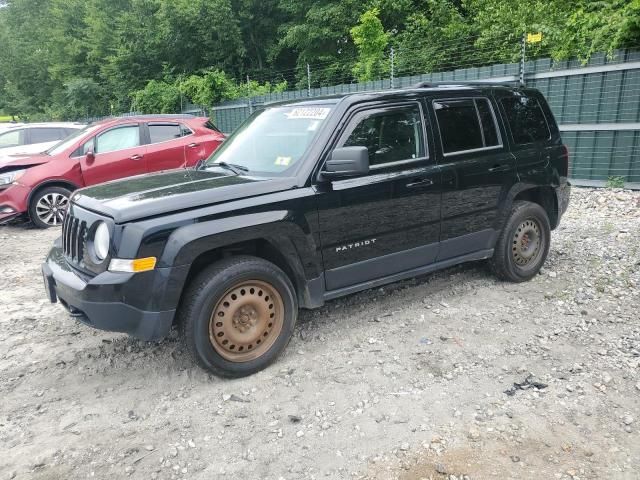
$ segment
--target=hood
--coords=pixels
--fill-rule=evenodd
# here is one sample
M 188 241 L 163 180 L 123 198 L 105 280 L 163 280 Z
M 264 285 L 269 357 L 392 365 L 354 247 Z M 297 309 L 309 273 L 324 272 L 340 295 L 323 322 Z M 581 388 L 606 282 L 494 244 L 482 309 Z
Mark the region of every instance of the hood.
M 53 142 L 48 142 L 35 144 L 25 145 L 13 147 L 7 147 L 0 149 L 0 157 L 25 157 L 37 155 L 45 155 L 44 152 L 59 142 L 55 141 Z
M 216 169 L 215 171 L 205 170 L 176 170 L 154 174 L 132 177 L 78 190 L 72 197 L 72 201 L 79 206 L 110 216 L 118 223 L 194 208 L 202 206 L 290 189 L 296 185 L 295 178 L 273 178 L 238 175 Z
M 26 167 L 38 165 L 46 163 L 50 161 L 52 157 L 45 154 L 33 155 L 3 155 L 0 150 L 0 172 L 19 169 L 21 167 Z

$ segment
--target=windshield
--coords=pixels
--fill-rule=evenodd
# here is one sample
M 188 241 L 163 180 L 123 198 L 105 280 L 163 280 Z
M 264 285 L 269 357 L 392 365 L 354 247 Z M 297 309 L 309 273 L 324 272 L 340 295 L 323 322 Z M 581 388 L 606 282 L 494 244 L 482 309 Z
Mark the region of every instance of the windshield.
M 61 141 L 49 149 L 44 152 L 51 156 L 56 155 L 64 151 L 68 148 L 72 146 L 78 139 L 80 137 L 86 134 L 92 133 L 100 127 L 100 125 L 92 125 L 76 131 L 72 134 Z
M 244 167 L 253 172 L 263 172 L 271 174 L 283 172 L 299 161 L 314 138 L 331 110 L 332 106 L 288 106 L 268 108 L 255 114 L 225 141 L 221 146 L 206 162 L 204 168 L 210 167 L 221 162 Z

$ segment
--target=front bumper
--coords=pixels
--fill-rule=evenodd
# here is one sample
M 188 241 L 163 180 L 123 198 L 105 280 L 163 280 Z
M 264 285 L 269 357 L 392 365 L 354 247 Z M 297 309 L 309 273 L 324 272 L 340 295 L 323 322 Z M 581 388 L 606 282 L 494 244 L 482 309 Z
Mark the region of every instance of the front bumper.
M 71 315 L 86 325 L 103 330 L 126 333 L 145 341 L 157 340 L 166 336 L 170 331 L 175 315 L 175 308 L 155 310 L 147 310 L 132 304 L 137 302 L 146 305 L 165 303 L 166 297 L 161 285 L 167 272 L 152 271 L 141 274 L 105 272 L 90 278 L 80 274 L 69 266 L 64 256 L 58 238 L 42 267 L 42 272 L 48 297 L 53 304 L 59 301 L 69 311 Z M 139 277 L 146 274 L 152 275 L 143 279 Z M 146 288 L 142 290 L 140 284 L 145 284 Z M 157 282 L 160 287 L 154 288 Z
M 17 184 L 13 184 L 1 190 L 0 191 L 0 224 L 4 223 L 26 212 L 28 208 L 27 202 L 31 189 L 25 186 Z

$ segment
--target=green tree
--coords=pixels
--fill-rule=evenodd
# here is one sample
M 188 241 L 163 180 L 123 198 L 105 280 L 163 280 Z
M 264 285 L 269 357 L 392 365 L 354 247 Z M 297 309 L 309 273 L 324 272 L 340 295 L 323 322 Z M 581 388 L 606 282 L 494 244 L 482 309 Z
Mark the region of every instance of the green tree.
M 97 82 L 90 78 L 80 78 L 73 78 L 65 83 L 65 108 L 64 117 L 68 119 L 84 118 L 89 118 L 106 114 L 107 109 L 102 97 L 102 91 Z
M 220 100 L 267 93 L 290 86 L 307 87 L 307 63 L 311 64 L 311 78 L 313 87 L 376 78 L 387 75 L 388 61 L 384 52 L 391 44 L 396 52 L 396 75 L 404 75 L 518 61 L 520 53 L 520 41 L 524 32 L 543 32 L 543 42 L 527 46 L 530 56 L 549 55 L 557 59 L 577 57 L 584 61 L 596 52 L 640 45 L 640 0 L 395 0 L 4 0 L 0 12 L 0 110 L 26 118 L 67 118 L 107 113 L 113 104 L 114 114 L 131 110 L 134 99 L 148 111 L 177 111 L 180 92 L 192 101 L 208 105 Z
M 191 75 L 181 81 L 179 87 L 184 94 L 188 98 L 195 104 L 203 106 L 211 106 L 221 101 L 230 99 L 237 98 L 238 94 L 238 88 L 235 82 L 229 79 L 224 72 L 217 70 L 207 71 L 200 75 Z
M 384 29 L 379 17 L 380 11 L 378 8 L 373 8 L 363 13 L 360 17 L 358 25 L 354 26 L 350 31 L 351 36 L 358 51 L 358 59 L 353 68 L 353 72 L 356 78 L 362 82 L 380 78 L 387 73 L 389 69 L 389 65 L 388 61 L 385 57 L 385 51 L 389 43 L 389 35 Z
M 133 99 L 133 109 L 145 113 L 175 113 L 180 111 L 181 101 L 181 93 L 179 87 L 174 84 L 159 80 L 150 80 L 144 88 L 137 91 L 132 95 Z
M 287 80 L 304 80 L 306 76 L 306 64 L 309 63 L 314 66 L 312 79 L 315 86 L 347 82 L 352 81 L 352 68 L 357 52 L 350 35 L 350 29 L 357 24 L 359 17 L 368 7 L 368 3 L 355 0 L 281 0 L 280 6 L 286 14 L 288 19 L 279 29 L 281 37 L 274 55 L 278 58 L 289 54 L 293 60 L 292 71 Z
M 460 68 L 467 65 L 477 57 L 477 52 L 470 37 L 471 30 L 463 11 L 448 0 L 426 0 L 419 11 L 407 16 L 403 30 L 399 32 L 394 40 L 396 48 L 396 75 L 409 75 Z

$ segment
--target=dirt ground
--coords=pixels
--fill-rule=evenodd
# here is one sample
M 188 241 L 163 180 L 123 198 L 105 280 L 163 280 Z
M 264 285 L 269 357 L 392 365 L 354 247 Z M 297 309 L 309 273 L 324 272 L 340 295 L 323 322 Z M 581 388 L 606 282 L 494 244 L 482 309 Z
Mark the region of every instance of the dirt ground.
M 221 380 L 192 365 L 174 336 L 160 343 L 141 343 L 123 335 L 97 331 L 74 322 L 60 306 L 47 303 L 39 266 L 58 231 L 39 231 L 23 225 L 0 226 L 0 479 L 128 478 L 145 479 L 448 479 L 640 479 L 640 194 L 622 191 L 574 189 L 571 208 L 553 235 L 551 251 L 543 272 L 527 284 L 498 283 L 482 263 L 462 266 L 333 301 L 317 311 L 302 311 L 294 339 L 279 360 L 265 371 L 243 380 Z

